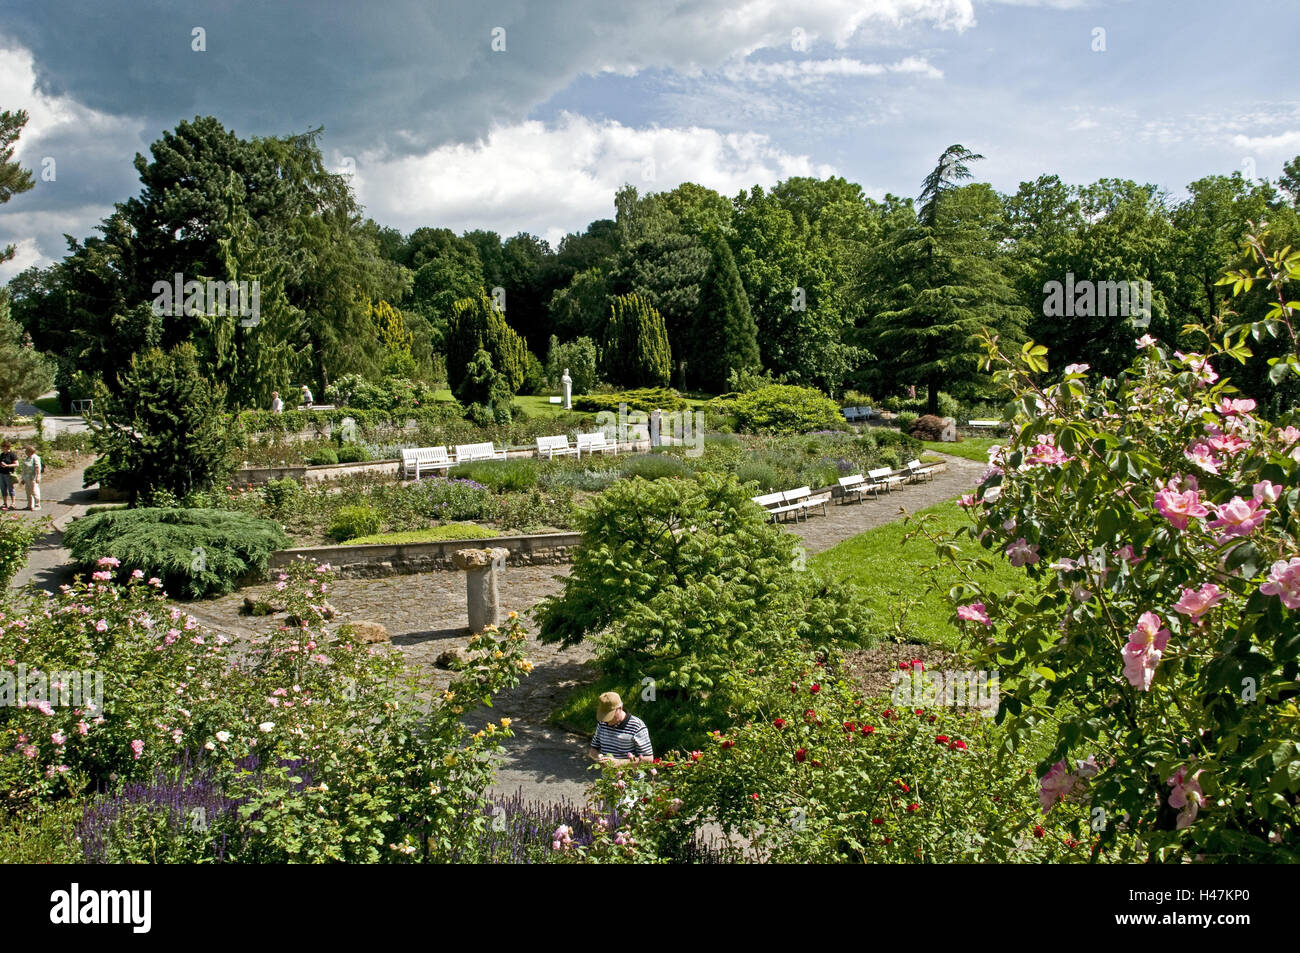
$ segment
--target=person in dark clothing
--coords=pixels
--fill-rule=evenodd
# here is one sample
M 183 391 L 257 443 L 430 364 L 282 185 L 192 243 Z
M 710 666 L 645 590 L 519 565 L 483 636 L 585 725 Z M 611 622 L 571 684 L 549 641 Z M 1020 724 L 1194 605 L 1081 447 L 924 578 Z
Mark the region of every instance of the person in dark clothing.
M 15 482 L 19 465 L 19 458 L 13 450 L 10 441 L 4 441 L 0 446 L 0 505 L 0 510 L 16 510 Z

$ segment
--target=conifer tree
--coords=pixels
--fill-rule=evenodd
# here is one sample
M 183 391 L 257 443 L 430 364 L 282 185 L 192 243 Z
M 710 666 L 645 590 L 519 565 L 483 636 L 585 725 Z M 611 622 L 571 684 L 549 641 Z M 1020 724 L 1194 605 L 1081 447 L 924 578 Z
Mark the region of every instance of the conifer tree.
M 526 371 L 527 349 L 522 337 L 509 326 L 502 311 L 497 310 L 486 294 L 474 298 L 466 298 L 455 303 L 447 337 L 447 372 L 450 388 L 455 392 L 459 390 L 466 376 L 468 367 L 480 349 L 490 354 L 493 367 L 500 373 L 511 393 L 517 393 L 524 382 Z
M 703 282 L 700 305 L 691 337 L 693 353 L 688 360 L 688 377 L 694 386 L 716 393 L 726 389 L 728 379 L 733 371 L 758 371 L 760 363 L 756 326 L 745 291 L 728 242 L 716 236 L 710 243 L 711 261 Z
M 639 293 L 614 297 L 602 341 L 600 359 L 602 374 L 608 380 L 631 387 L 666 386 L 670 380 L 671 357 L 666 326 L 660 314 Z

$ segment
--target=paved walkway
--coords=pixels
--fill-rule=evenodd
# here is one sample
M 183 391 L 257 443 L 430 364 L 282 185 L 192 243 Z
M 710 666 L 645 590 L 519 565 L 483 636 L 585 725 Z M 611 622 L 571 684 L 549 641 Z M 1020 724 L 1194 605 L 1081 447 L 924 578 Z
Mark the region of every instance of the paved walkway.
M 12 586 L 24 586 L 31 583 L 50 591 L 56 591 L 58 586 L 71 580 L 73 573 L 69 554 L 62 544 L 63 530 L 74 516 L 80 515 L 97 500 L 97 490 L 82 488 L 84 471 L 93 458 L 88 456 L 75 462 L 72 466 L 47 474 L 42 481 L 42 510 L 38 512 L 19 510 L 19 515 L 27 519 L 36 519 L 45 516 L 53 518 L 54 529 L 36 542 L 30 551 L 27 566 L 15 576 Z M 25 495 L 20 485 L 16 495 L 20 506 L 25 505 Z

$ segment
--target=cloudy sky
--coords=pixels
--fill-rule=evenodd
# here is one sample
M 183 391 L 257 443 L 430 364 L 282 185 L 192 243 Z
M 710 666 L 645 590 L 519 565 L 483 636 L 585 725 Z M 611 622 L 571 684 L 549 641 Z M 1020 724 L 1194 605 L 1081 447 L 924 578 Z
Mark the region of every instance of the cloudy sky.
M 112 206 L 138 190 L 132 158 L 179 120 L 209 113 L 242 135 L 282 134 L 324 126 L 323 146 L 334 168 L 348 171 L 369 216 L 405 232 L 422 225 L 534 232 L 551 241 L 613 211 L 613 193 L 624 181 L 653 192 L 692 180 L 727 194 L 794 175 L 844 175 L 875 195 L 912 195 L 944 147 L 957 141 L 988 157 L 974 171 L 1003 192 L 1046 172 L 1080 183 L 1106 176 L 1158 183 L 1176 195 L 1189 180 L 1217 172 L 1276 178 L 1283 161 L 1300 153 L 1300 92 L 1294 85 L 1292 0 L 841 0 L 379 0 L 309 3 L 298 0 L 0 0 L 0 109 L 25 109 L 32 115 L 17 156 L 38 174 L 37 186 L 0 211 L 0 245 L 17 242 L 19 257 L 0 269 L 0 278 L 63 256 L 65 232 L 84 238 Z

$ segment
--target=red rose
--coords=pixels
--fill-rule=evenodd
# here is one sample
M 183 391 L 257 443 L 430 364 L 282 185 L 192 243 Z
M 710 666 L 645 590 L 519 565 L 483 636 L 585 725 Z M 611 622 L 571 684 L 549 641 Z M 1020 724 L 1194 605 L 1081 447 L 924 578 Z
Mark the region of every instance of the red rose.
M 932 724 L 937 720 L 937 716 L 935 715 L 931 715 L 928 719 L 928 723 Z
M 961 740 L 954 740 L 949 746 L 950 750 L 967 750 L 967 746 L 965 742 Z
M 797 683 L 791 683 L 790 690 L 792 694 L 797 694 L 799 689 Z
M 918 708 L 914 710 L 914 713 L 919 716 L 923 714 L 923 709 Z
M 909 665 L 914 668 L 918 668 L 924 672 L 925 668 L 923 661 L 920 659 L 913 659 Z
M 823 765 L 819 760 L 814 759 L 809 763 L 815 767 L 819 767 Z
M 800 748 L 795 753 L 794 758 L 797 763 L 803 763 L 806 759 L 807 754 L 806 749 Z
M 1035 837 L 1041 839 L 1045 836 L 1045 832 L 1043 828 L 1039 825 L 1035 825 L 1033 832 Z
M 1067 848 L 1073 849 L 1079 846 L 1080 841 L 1079 843 L 1072 838 L 1067 837 L 1065 841 Z
M 821 686 L 817 683 L 813 683 L 810 687 L 810 692 L 814 694 L 820 692 Z
M 847 732 L 852 733 L 856 728 L 856 723 L 851 721 L 843 723 L 843 729 Z
M 873 818 L 870 822 L 874 825 L 882 825 L 886 822 L 881 818 Z
M 702 756 L 702 752 L 697 750 L 690 753 L 690 760 L 693 762 L 698 762 Z
M 938 735 L 935 739 L 935 743 L 942 744 L 947 744 L 950 740 L 949 736 L 943 735 Z
M 868 725 L 862 725 L 860 731 L 864 734 L 869 734 L 874 732 L 875 730 L 874 726 Z
M 759 795 L 756 793 L 751 793 L 749 796 L 751 799 L 756 801 L 759 800 Z
M 734 746 L 735 742 L 732 740 L 726 740 L 721 744 L 724 749 Z
M 883 717 L 887 719 L 891 718 L 893 714 L 892 709 L 886 708 L 882 713 Z
M 773 722 L 774 726 L 779 729 L 783 728 L 786 723 L 784 719 L 777 717 Z
M 910 787 L 904 782 L 900 780 L 896 780 L 896 784 L 905 792 L 910 792 Z
M 907 806 L 907 812 L 911 813 L 919 810 L 919 804 L 914 802 Z
M 816 714 L 815 710 L 811 709 L 804 710 L 804 716 L 806 720 L 811 721 L 816 721 Z

